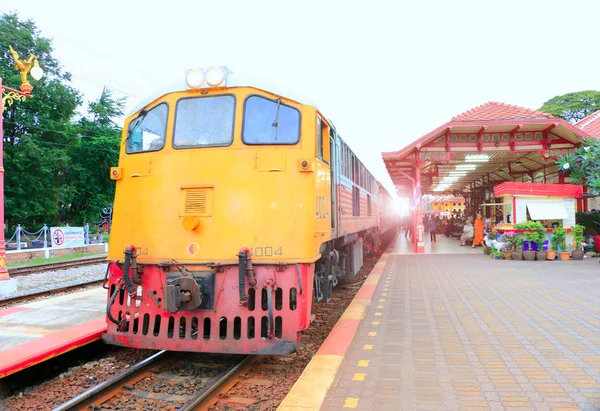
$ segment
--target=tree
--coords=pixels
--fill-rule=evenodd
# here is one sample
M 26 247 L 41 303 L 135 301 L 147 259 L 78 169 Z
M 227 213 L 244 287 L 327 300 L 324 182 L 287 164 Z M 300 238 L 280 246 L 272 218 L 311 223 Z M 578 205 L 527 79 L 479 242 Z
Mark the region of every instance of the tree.
M 109 89 L 105 89 L 98 101 L 90 103 L 88 110 L 89 118 L 81 118 L 76 126 L 80 137 L 78 143 L 72 147 L 70 152 L 71 162 L 67 168 L 65 185 L 71 190 L 67 195 L 66 204 L 71 204 L 66 214 L 71 221 L 84 222 L 97 222 L 100 212 L 114 200 L 115 182 L 109 178 L 110 167 L 118 163 L 120 144 L 121 128 L 116 125 L 111 118 L 123 116 L 124 99 L 114 99 Z
M 40 82 L 33 82 L 34 88 L 33 97 L 6 108 L 3 114 L 4 126 L 5 191 L 5 214 L 9 226 L 19 223 L 31 226 L 56 222 L 58 215 L 57 205 L 60 195 L 60 172 L 69 162 L 67 147 L 75 142 L 77 137 L 70 122 L 81 102 L 79 92 L 69 85 L 70 75 L 62 70 L 59 62 L 53 57 L 51 41 L 41 36 L 32 20 L 21 21 L 16 14 L 5 14 L 0 17 L 0 76 L 7 87 L 18 88 L 21 82 L 19 74 L 14 68 L 14 61 L 8 50 L 9 44 L 23 57 L 27 57 L 30 52 L 36 55 L 40 64 L 45 72 L 45 76 Z
M 576 184 L 587 185 L 590 193 L 596 195 L 600 195 L 600 140 L 592 139 L 583 139 L 580 147 L 576 149 L 574 154 L 567 155 L 560 157 L 556 163 L 561 173 L 569 174 L 571 184 Z
M 100 98 L 89 105 L 87 117 L 78 118 L 77 110 L 82 100 L 79 92 L 70 85 L 71 76 L 61 68 L 60 64 L 52 55 L 52 42 L 41 36 L 32 20 L 21 21 L 16 14 L 5 14 L 0 16 L 0 76 L 7 87 L 18 88 L 21 82 L 8 49 L 9 44 L 23 57 L 27 57 L 30 52 L 36 55 L 46 75 L 40 82 L 33 82 L 33 97 L 9 107 L 4 111 L 5 207 L 6 219 L 10 230 L 18 223 L 37 229 L 42 224 L 53 224 L 67 222 L 73 225 L 82 223 L 87 220 L 96 222 L 101 211 L 113 201 L 115 184 L 109 177 L 110 167 L 117 164 L 120 145 L 120 129 L 112 119 L 123 115 L 124 100 L 114 98 L 106 88 Z
M 553 115 L 558 118 L 561 118 L 571 123 L 575 123 L 586 117 L 596 111 L 600 109 L 600 91 L 587 90 L 587 91 L 574 92 L 555 97 L 545 102 L 539 110 Z

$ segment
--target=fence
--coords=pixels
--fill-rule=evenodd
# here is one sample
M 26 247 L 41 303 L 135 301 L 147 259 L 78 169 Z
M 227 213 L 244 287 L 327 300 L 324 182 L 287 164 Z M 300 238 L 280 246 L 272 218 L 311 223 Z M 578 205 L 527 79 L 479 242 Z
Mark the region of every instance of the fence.
M 6 241 L 6 250 L 20 250 L 23 248 L 47 248 L 52 247 L 52 242 L 50 241 L 50 229 L 46 224 L 39 230 L 35 232 L 28 232 L 19 224 L 9 240 Z M 89 224 L 84 225 L 84 245 L 99 244 L 103 242 L 103 234 L 89 234 Z M 10 243 L 14 240 L 14 243 Z

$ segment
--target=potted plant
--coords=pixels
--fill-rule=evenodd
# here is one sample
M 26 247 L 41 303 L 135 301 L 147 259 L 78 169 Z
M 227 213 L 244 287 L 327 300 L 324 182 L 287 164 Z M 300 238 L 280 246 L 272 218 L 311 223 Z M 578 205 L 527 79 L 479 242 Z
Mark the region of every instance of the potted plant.
M 515 243 L 517 233 L 511 232 L 506 232 L 501 236 L 500 241 L 501 242 L 506 244 L 505 248 L 504 249 L 504 258 L 507 260 L 511 260 L 513 251 L 514 251 L 516 242 Z
M 513 237 L 515 244 L 515 249 L 512 253 L 512 259 L 515 260 L 519 261 L 523 260 L 523 243 L 524 239 L 523 238 L 519 233 L 514 233 L 517 234 Z
M 550 241 L 550 246 L 547 251 L 547 259 L 550 260 L 555 260 L 557 255 L 557 251 L 559 250 L 558 237 L 554 236 L 555 229 L 552 234 Z
M 585 227 L 581 225 L 577 224 L 572 227 L 572 231 L 574 239 L 572 256 L 574 260 L 582 260 L 585 253 L 581 245 L 583 241 L 584 237 L 584 231 Z
M 543 249 L 546 238 L 546 228 L 542 224 L 538 222 L 534 222 L 533 228 L 535 232 L 537 238 L 534 240 L 537 246 L 538 250 L 536 254 L 537 261 L 545 261 L 547 258 L 547 252 Z
M 538 234 L 535 230 L 535 222 L 529 221 L 528 222 L 520 223 L 516 224 L 515 227 L 520 230 L 526 230 L 524 233 L 525 237 L 529 243 L 529 248 L 527 251 L 523 251 L 523 256 L 525 260 L 529 261 L 533 261 L 536 257 L 536 253 L 533 249 L 533 243 L 537 244 L 538 240 Z
M 566 234 L 565 230 L 561 227 L 560 227 L 553 230 L 553 236 L 552 240 L 553 246 L 559 252 L 560 260 L 570 260 L 570 252 L 566 250 Z

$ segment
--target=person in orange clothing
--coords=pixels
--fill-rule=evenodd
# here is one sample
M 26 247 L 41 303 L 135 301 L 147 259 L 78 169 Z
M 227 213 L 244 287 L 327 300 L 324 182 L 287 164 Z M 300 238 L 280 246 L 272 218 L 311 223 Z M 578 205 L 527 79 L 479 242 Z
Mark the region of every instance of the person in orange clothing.
M 479 212 L 474 223 L 474 237 L 472 245 L 472 248 L 483 243 L 484 235 L 484 227 L 481 214 Z

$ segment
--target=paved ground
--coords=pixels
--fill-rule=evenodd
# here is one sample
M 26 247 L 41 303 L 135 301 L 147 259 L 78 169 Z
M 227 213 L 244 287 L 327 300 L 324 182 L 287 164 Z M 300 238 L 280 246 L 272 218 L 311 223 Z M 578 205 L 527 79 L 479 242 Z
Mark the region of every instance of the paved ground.
M 353 408 L 375 410 L 501 410 L 600 409 L 600 266 L 597 259 L 580 261 L 528 262 L 493 260 L 483 255 L 480 248 L 478 254 L 392 255 L 388 261 L 369 307 L 321 409 L 328 410 Z

